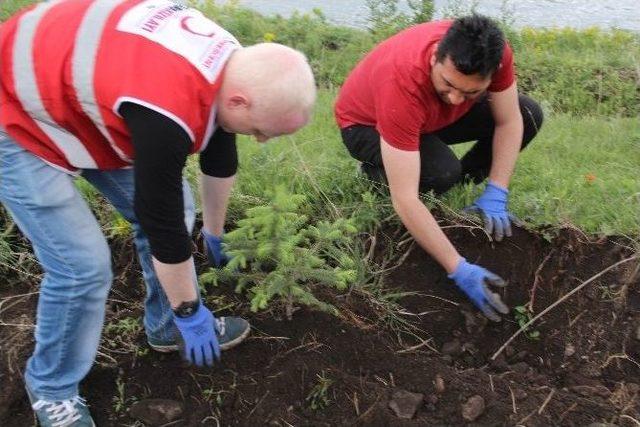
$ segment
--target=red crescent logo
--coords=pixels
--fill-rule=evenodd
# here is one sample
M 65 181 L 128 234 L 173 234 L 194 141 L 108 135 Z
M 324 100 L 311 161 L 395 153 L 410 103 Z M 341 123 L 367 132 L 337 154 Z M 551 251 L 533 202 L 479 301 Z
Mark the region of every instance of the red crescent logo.
M 215 33 L 216 32 L 212 32 L 208 34 L 201 33 L 196 31 L 194 31 L 189 27 L 188 22 L 188 21 L 193 18 L 192 16 L 188 16 L 181 19 L 181 28 L 186 31 L 196 35 L 210 38 L 214 37 Z

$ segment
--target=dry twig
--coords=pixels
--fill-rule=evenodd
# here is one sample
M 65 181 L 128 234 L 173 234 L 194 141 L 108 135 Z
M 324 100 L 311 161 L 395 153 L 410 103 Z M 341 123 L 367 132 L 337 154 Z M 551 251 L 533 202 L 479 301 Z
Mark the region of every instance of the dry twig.
M 538 413 L 540 416 L 548 404 L 551 400 L 556 391 L 555 389 L 552 389 L 547 397 L 541 406 L 538 410 Z
M 529 310 L 533 315 L 534 312 L 534 307 L 535 295 L 538 284 L 540 280 L 540 275 L 546 263 L 550 258 L 555 251 L 553 248 L 549 253 L 544 259 L 537 269 L 534 275 L 534 282 L 531 289 L 530 294 L 530 300 L 528 304 Z

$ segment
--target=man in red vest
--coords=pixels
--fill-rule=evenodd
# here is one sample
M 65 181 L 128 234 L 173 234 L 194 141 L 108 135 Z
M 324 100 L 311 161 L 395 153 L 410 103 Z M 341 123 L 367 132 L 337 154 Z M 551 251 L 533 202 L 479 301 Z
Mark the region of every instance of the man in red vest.
M 36 344 L 25 371 L 26 389 L 41 426 L 90 426 L 95 425 L 77 389 L 95 359 L 105 314 L 105 303 L 112 280 L 110 251 L 99 226 L 74 184 L 75 175 L 87 179 L 131 223 L 147 289 L 144 322 L 148 343 L 159 352 L 176 351 L 178 337 L 184 342 L 183 356 L 194 365 L 213 365 L 221 351 L 239 344 L 250 332 L 248 321 L 237 317 L 216 317 L 200 301 L 190 239 L 195 219 L 194 199 L 182 174 L 188 154 L 199 153 L 204 238 L 211 264 L 218 267 L 226 261 L 221 242 L 228 200 L 237 169 L 236 133 L 252 135 L 260 142 L 298 130 L 308 122 L 315 99 L 315 80 L 305 56 L 279 44 L 261 44 L 243 48 L 233 36 L 192 8 L 164 0 L 65 0 L 40 3 L 14 16 L 0 27 L 0 200 L 31 243 L 44 272 L 37 309 Z
M 542 124 L 542 111 L 536 102 L 518 93 L 512 51 L 499 28 L 489 18 L 473 15 L 450 21 L 428 22 L 405 30 L 381 43 L 362 60 L 351 73 L 342 87 L 335 108 L 336 118 L 345 144 L 351 155 L 362 163 L 361 169 L 371 180 L 388 182 L 393 206 L 406 227 L 422 247 L 441 264 L 459 287 L 488 318 L 497 321 L 509 310 L 496 292 L 492 292 L 487 285 L 504 286 L 504 280 L 478 265 L 467 262 L 453 246 L 419 198 L 419 192 L 433 191 L 438 195 L 464 179 L 479 183 L 489 178 L 484 192 L 470 208 L 482 215 L 487 232 L 498 240 L 511 235 L 511 216 L 507 208 L 508 186 L 520 150 L 532 140 Z M 459 160 L 448 145 L 477 140 L 477 143 Z

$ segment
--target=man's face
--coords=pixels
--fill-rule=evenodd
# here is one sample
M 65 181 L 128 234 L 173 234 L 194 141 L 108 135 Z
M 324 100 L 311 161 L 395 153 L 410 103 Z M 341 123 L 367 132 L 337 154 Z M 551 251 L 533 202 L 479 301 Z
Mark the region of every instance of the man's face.
M 438 62 L 434 53 L 431 58 L 431 81 L 441 101 L 449 105 L 458 105 L 468 100 L 472 100 L 477 98 L 483 94 L 491 83 L 490 77 L 482 77 L 478 74 L 470 75 L 466 75 L 458 71 L 448 55 L 442 62 Z

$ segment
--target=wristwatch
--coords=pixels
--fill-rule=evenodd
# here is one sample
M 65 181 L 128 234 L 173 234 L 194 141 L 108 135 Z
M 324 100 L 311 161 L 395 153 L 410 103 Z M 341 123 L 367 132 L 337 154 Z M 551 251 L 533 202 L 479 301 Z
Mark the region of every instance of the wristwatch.
M 189 317 L 195 313 L 198 309 L 200 303 L 199 298 L 195 300 L 182 302 L 177 308 L 173 309 L 175 315 L 180 318 L 185 318 Z

